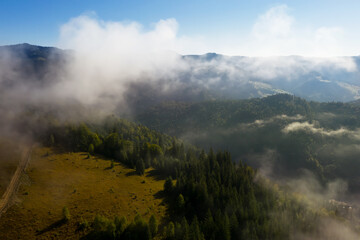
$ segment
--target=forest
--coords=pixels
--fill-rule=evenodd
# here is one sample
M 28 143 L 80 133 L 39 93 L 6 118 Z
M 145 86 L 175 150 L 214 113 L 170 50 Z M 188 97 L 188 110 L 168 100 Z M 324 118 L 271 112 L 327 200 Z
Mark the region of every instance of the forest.
M 257 169 L 249 166 L 250 162 L 234 159 L 229 151 L 208 149 L 204 150 L 177 138 L 157 132 L 146 127 L 114 116 L 109 116 L 100 122 L 94 123 L 72 123 L 60 124 L 56 121 L 49 124 L 47 130 L 39 139 L 43 144 L 72 151 L 88 152 L 89 155 L 98 154 L 106 156 L 135 170 L 137 174 L 142 175 L 145 169 L 154 168 L 158 174 L 167 179 L 164 185 L 163 196 L 168 208 L 168 215 L 166 223 L 161 224 L 158 231 L 158 220 L 153 217 L 147 223 L 139 215 L 130 223 L 123 217 L 109 219 L 104 216 L 97 215 L 92 223 L 85 222 L 79 223 L 80 228 L 92 229 L 86 236 L 87 239 L 148 239 L 160 237 L 166 239 L 288 239 L 298 235 L 324 237 L 323 221 L 343 221 L 344 226 L 355 230 L 357 223 L 357 213 L 345 214 L 339 211 L 336 204 L 328 204 L 328 200 L 313 202 L 309 201 L 306 195 L 302 195 L 285 185 L 280 185 L 260 174 Z M 307 115 L 308 120 L 316 116 L 310 107 L 312 103 L 296 98 L 293 108 L 286 107 L 287 112 L 273 110 L 279 107 L 270 108 L 274 104 L 289 104 L 289 96 L 269 97 L 270 106 L 263 111 L 258 111 L 256 115 L 249 113 L 242 122 L 251 122 L 259 117 L 270 118 L 281 113 L 293 116 L 298 114 Z M 323 169 L 321 165 L 306 161 L 297 165 L 289 163 L 288 169 L 294 171 L 298 168 L 307 167 L 312 170 L 318 168 Z M 291 143 L 296 136 L 296 143 L 304 142 L 304 147 L 308 146 L 309 136 L 294 135 L 282 141 Z M 328 179 L 319 171 L 319 178 L 324 185 Z M 269 99 L 255 99 L 252 104 L 261 104 Z M 235 118 L 224 121 L 224 125 L 230 124 Z M 287 154 L 298 154 L 292 148 Z M 241 111 L 246 111 L 246 103 L 244 108 L 237 108 Z M 280 129 L 271 126 L 272 131 Z M 210 122 L 218 120 L 208 118 Z M 288 145 L 283 148 L 288 149 L 292 145 Z M 212 103 L 222 107 L 220 103 Z
M 355 169 L 359 168 L 357 157 L 359 153 L 357 146 L 359 142 L 359 115 L 360 109 L 357 102 L 348 103 L 336 102 L 322 103 L 309 101 L 287 94 L 279 94 L 263 98 L 258 98 L 246 100 L 230 100 L 222 101 L 218 100 L 198 103 L 172 103 L 160 105 L 135 117 L 137 121 L 149 127 L 168 134 L 176 136 L 202 148 L 225 149 L 232 153 L 234 161 L 243 161 L 256 168 L 261 168 L 266 162 L 273 164 L 272 173 L 276 176 L 295 176 L 299 173 L 299 169 L 307 169 L 315 173 L 320 181 L 324 183 L 339 178 L 347 180 L 349 184 L 349 189 L 354 192 L 358 191 L 357 173 Z

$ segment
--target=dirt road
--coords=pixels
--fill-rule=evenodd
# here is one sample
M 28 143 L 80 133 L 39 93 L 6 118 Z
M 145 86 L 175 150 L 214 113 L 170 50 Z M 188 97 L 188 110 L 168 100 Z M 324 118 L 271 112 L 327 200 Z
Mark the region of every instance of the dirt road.
M 30 148 L 27 148 L 23 151 L 21 159 L 17 168 L 5 192 L 0 200 L 0 218 L 2 213 L 6 211 L 6 210 L 10 205 L 12 200 L 18 189 L 20 183 L 20 179 L 21 175 L 25 170 L 31 157 L 32 147 L 28 147 Z

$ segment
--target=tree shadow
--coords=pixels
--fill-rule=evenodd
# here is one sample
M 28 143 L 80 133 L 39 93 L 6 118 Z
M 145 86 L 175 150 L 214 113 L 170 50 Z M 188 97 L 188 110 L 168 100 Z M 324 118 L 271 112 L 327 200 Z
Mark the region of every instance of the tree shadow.
M 85 235 L 79 238 L 81 240 L 94 240 L 111 239 L 115 239 L 115 238 L 111 236 L 110 237 L 108 233 L 104 232 L 97 232 L 93 230 L 91 231 Z
M 50 231 L 59 227 L 66 223 L 66 220 L 64 219 L 60 219 L 62 220 L 59 220 L 53 223 L 45 228 L 41 230 L 36 233 L 36 236 L 38 236 L 46 232 Z
M 160 191 L 159 191 L 152 195 L 156 198 L 154 199 L 163 199 L 164 202 L 166 199 L 166 195 L 164 191 L 162 190 Z
M 46 153 L 41 156 L 42 158 L 49 157 L 53 154 L 50 153 L 48 152 Z
M 167 206 L 166 207 L 166 213 L 164 217 L 161 220 L 159 224 L 159 229 L 163 229 L 170 221 L 174 221 L 175 220 L 180 222 L 181 220 L 181 218 L 175 218 L 171 217 L 174 211 L 173 207 L 173 198 L 167 194 L 164 190 L 160 190 L 162 191 L 159 191 L 154 194 L 153 195 L 155 199 L 161 199 L 161 205 Z
M 167 177 L 167 176 L 161 173 L 161 171 L 154 169 L 151 170 L 146 173 L 146 177 L 151 177 L 155 180 L 157 181 L 161 180 L 165 180 Z
M 135 176 L 139 174 L 137 173 L 136 170 L 129 172 L 124 175 L 129 176 Z
M 69 150 L 63 147 L 57 146 L 52 146 L 51 148 L 50 146 L 52 154 L 64 154 L 72 152 L 72 151 Z

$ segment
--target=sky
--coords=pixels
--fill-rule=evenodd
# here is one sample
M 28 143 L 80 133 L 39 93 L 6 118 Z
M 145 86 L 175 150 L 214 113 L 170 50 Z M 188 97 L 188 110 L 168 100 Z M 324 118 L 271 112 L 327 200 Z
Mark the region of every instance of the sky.
M 110 29 L 113 24 L 137 31 L 137 36 L 141 38 L 153 33 L 160 34 L 167 34 L 167 39 L 163 49 L 183 54 L 202 54 L 208 52 L 215 52 L 228 55 L 269 56 L 297 55 L 323 57 L 332 56 L 349 56 L 360 55 L 360 32 L 359 28 L 360 18 L 360 1 L 341 0 L 306 0 L 278 1 L 256 0 L 247 1 L 233 0 L 175 0 L 171 1 L 153 0 L 133 0 L 129 1 L 115 0 L 80 0 L 45 1 L 41 0 L 0 0 L 0 45 L 14 44 L 27 42 L 31 44 L 64 48 L 73 48 L 68 40 L 69 36 L 64 38 L 64 30 L 72 24 L 77 26 L 76 32 L 71 36 L 88 33 L 85 38 L 91 39 L 94 35 L 90 29 L 86 29 L 89 25 L 84 23 L 84 19 L 97 25 L 101 29 L 98 33 L 113 36 Z M 122 38 L 122 34 L 128 34 L 118 31 L 117 37 Z M 81 27 L 78 19 L 82 19 Z

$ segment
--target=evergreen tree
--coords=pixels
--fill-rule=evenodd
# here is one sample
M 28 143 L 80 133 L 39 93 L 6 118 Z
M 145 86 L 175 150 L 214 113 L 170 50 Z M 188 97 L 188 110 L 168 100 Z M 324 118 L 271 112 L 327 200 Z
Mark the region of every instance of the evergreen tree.
M 109 221 L 106 227 L 106 231 L 104 235 L 105 235 L 109 238 L 107 239 L 115 239 L 116 233 L 116 226 L 114 222 L 113 221 Z
M 124 236 L 125 239 L 142 239 L 147 240 L 151 239 L 151 235 L 150 230 L 148 223 L 144 221 L 140 215 L 136 215 L 133 222 L 129 225 L 125 231 Z
M 92 144 L 90 144 L 88 150 L 88 151 L 90 154 L 94 154 L 94 145 Z
M 183 195 L 181 194 L 180 193 L 177 199 L 176 206 L 176 210 L 177 208 L 178 213 L 182 213 L 184 210 L 185 205 L 185 201 Z
M 185 217 L 183 217 L 181 223 L 181 229 L 182 237 L 181 239 L 185 240 L 189 240 L 190 238 L 189 230 L 189 226 L 187 221 Z
M 127 226 L 127 221 L 125 217 L 123 215 L 120 219 L 117 215 L 114 220 L 115 225 L 116 229 L 116 234 L 117 236 L 121 236 L 124 232 Z
M 51 134 L 50 137 L 50 146 L 54 146 L 55 144 L 55 139 L 53 134 Z
M 138 159 L 136 163 L 136 170 L 137 174 L 142 175 L 144 175 L 145 171 L 145 165 L 142 159 Z
M 216 227 L 214 220 L 211 212 L 209 208 L 208 210 L 203 224 L 204 234 L 207 240 L 208 239 L 214 239 L 215 237 L 214 230 Z
M 189 235 L 191 240 L 203 240 L 205 239 L 203 234 L 200 229 L 199 223 L 197 217 L 195 216 L 190 226 Z
M 170 221 L 166 229 L 166 239 L 171 240 L 175 239 L 175 227 L 173 222 L 171 221 Z
M 63 220 L 67 222 L 69 221 L 71 217 L 69 209 L 65 206 L 65 208 L 64 206 L 62 211 L 63 215 Z
M 238 239 L 240 238 L 239 223 L 235 214 L 236 213 L 233 213 L 230 219 L 230 224 L 231 238 L 234 239 Z
M 173 182 L 171 177 L 168 177 L 165 182 L 164 185 L 164 191 L 167 193 L 171 193 L 173 189 Z
M 149 226 L 152 237 L 153 237 L 157 234 L 158 230 L 158 223 L 156 217 L 152 214 L 149 220 Z

